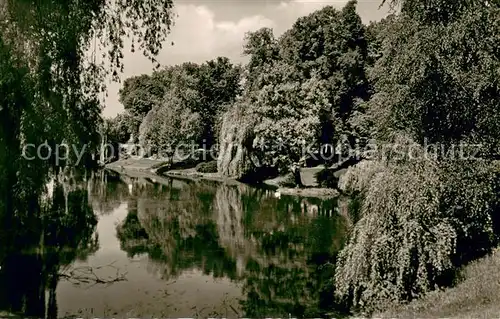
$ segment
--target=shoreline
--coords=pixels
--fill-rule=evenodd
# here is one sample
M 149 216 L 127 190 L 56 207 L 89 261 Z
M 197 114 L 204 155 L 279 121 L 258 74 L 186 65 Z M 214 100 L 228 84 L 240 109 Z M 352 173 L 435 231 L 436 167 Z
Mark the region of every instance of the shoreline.
M 463 266 L 459 270 L 461 279 L 454 285 L 440 290 L 435 290 L 407 304 L 399 304 L 392 305 L 384 311 L 373 314 L 373 318 L 485 318 L 493 318 L 497 317 L 500 310 L 500 270 L 500 247 L 497 247 L 490 253 Z
M 171 178 L 189 180 L 195 181 L 200 180 L 214 181 L 231 185 L 241 185 L 256 186 L 249 184 L 243 183 L 233 178 L 223 176 L 218 173 L 204 173 L 198 172 L 193 168 L 168 170 L 158 175 L 157 168 L 152 168 L 156 165 L 163 163 L 165 161 L 145 159 L 127 159 L 125 160 L 120 160 L 105 165 L 104 168 L 112 170 L 117 173 L 127 175 L 127 172 L 132 175 L 141 175 L 145 177 Z M 300 188 L 294 188 L 280 187 L 276 182 L 277 178 L 263 181 L 262 185 L 273 188 L 282 195 L 305 197 L 325 199 L 337 198 L 341 195 L 338 190 L 332 189 L 312 187 Z

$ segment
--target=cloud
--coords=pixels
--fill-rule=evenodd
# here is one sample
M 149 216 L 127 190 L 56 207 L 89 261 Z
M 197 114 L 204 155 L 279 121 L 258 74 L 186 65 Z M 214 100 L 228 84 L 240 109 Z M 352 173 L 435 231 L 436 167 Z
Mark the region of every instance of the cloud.
M 241 11 L 247 10 L 241 5 L 241 10 L 234 8 L 240 13 L 238 17 L 221 19 L 217 19 L 217 10 L 214 2 L 203 0 L 195 0 L 200 3 L 184 4 L 179 0 L 174 8 L 178 16 L 166 43 L 158 58 L 159 62 L 163 65 L 174 65 L 189 61 L 200 63 L 221 56 L 226 56 L 234 62 L 245 62 L 246 58 L 242 56 L 242 50 L 245 33 L 265 27 L 272 27 L 277 37 L 291 27 L 298 18 L 330 5 L 340 8 L 344 6 L 347 0 L 293 0 L 270 3 L 263 5 L 259 1 L 255 1 L 255 11 L 245 16 Z M 125 48 L 124 56 L 125 71 L 122 77 L 123 79 L 133 76 L 152 72 L 152 64 L 138 52 L 132 53 Z M 103 114 L 108 117 L 123 111 L 123 107 L 118 101 L 118 91 L 121 84 L 111 84 L 108 91 L 109 95 L 106 101 L 106 107 Z M 374 16 L 375 0 L 360 0 L 358 6 L 361 15 L 369 18 Z M 174 46 L 169 45 L 173 40 Z M 233 4 L 238 7 L 238 2 Z
M 242 18 L 236 21 L 216 21 L 215 13 L 206 6 L 189 4 L 191 5 L 176 5 L 176 11 L 178 17 L 168 38 L 168 43 L 173 42 L 174 46 L 166 45 L 158 57 L 159 62 L 163 65 L 174 65 L 189 61 L 199 63 L 221 56 L 226 56 L 235 62 L 244 62 L 245 58 L 241 55 L 245 33 L 257 30 L 263 27 L 275 27 L 274 21 L 262 15 L 255 15 Z M 137 75 L 152 72 L 152 64 L 138 52 L 134 53 L 126 51 L 124 59 L 125 69 L 122 79 Z M 121 84 L 111 83 L 108 89 L 108 97 L 105 102 L 106 106 L 103 115 L 110 118 L 123 111 L 123 107 L 118 101 L 118 92 Z
M 347 0 L 293 0 L 288 2 L 283 1 L 272 10 L 271 16 L 276 16 L 275 20 L 277 27 L 275 31 L 276 35 L 279 35 L 291 27 L 298 18 L 309 14 L 326 6 L 333 6 L 341 9 L 347 2 Z
M 259 14 L 246 16 L 233 20 L 217 20 L 215 12 L 207 6 L 191 4 L 187 5 L 178 4 L 176 10 L 178 17 L 169 39 L 175 43 L 174 47 L 168 47 L 160 57 L 160 61 L 173 64 L 183 61 L 201 62 L 223 55 L 239 62 L 242 61 L 241 54 L 245 33 L 258 30 L 263 27 L 269 27 L 275 30 L 276 35 L 279 35 L 287 29 L 300 17 L 311 13 L 327 5 L 331 5 L 341 8 L 348 0 L 292 0 L 292 1 L 263 6 Z
M 168 52 L 163 53 L 161 58 L 171 57 L 175 62 L 188 61 L 201 62 L 222 55 L 238 60 L 242 49 L 244 34 L 249 31 L 254 31 L 263 27 L 274 27 L 274 21 L 262 15 L 256 15 L 242 18 L 236 21 L 216 21 L 214 12 L 204 5 L 199 6 L 195 5 L 179 5 L 177 8 L 178 18 L 169 39 L 175 43 L 174 47 L 168 48 Z

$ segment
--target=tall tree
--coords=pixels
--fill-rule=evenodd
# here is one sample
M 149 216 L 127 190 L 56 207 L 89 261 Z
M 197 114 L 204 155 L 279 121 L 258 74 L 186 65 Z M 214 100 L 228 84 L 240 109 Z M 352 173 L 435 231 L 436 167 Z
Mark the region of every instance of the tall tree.
M 161 131 L 167 133 L 161 128 L 163 119 L 159 118 L 165 115 L 170 119 L 172 110 L 180 110 L 174 102 L 184 107 L 183 114 L 196 114 L 199 118 L 200 131 L 195 134 L 188 134 L 196 140 L 189 141 L 194 145 L 210 148 L 217 140 L 218 136 L 219 118 L 228 104 L 233 103 L 240 92 L 240 67 L 232 64 L 226 57 L 219 58 L 199 64 L 189 62 L 166 68 L 155 75 L 158 81 L 155 85 L 162 86 L 152 94 L 143 94 L 144 100 L 140 100 L 152 107 L 152 108 L 142 122 L 141 127 L 141 143 L 157 149 L 162 147 L 157 144 L 160 140 L 153 136 Z M 174 140 L 179 138 L 177 132 L 169 131 L 175 135 Z M 167 111 L 166 108 L 174 108 Z
M 218 57 L 217 59 L 206 62 L 200 66 L 198 83 L 200 98 L 198 107 L 194 108 L 193 111 L 197 112 L 201 115 L 204 127 L 202 136 L 207 147 L 211 147 L 217 141 L 219 132 L 216 131 L 217 122 L 222 113 L 227 105 L 233 103 L 240 92 L 240 67 L 232 64 L 228 58 L 224 57 Z
M 245 36 L 245 43 L 243 49 L 243 54 L 249 56 L 250 60 L 245 69 L 245 86 L 247 91 L 255 91 L 259 89 L 259 84 L 255 83 L 259 75 L 263 72 L 277 60 L 279 59 L 279 46 L 271 28 L 262 28 L 253 32 L 248 32 Z M 258 85 L 254 89 L 254 84 Z
M 310 151 L 317 151 L 323 143 L 334 144 L 342 140 L 343 136 L 354 137 L 349 119 L 358 106 L 359 102 L 368 99 L 368 82 L 365 75 L 367 54 L 367 43 L 365 37 L 365 28 L 356 12 L 356 1 L 351 1 L 341 10 L 328 6 L 309 15 L 298 19 L 291 29 L 286 32 L 277 42 L 276 47 L 266 28 L 248 38 L 247 50 L 251 55 L 248 69 L 262 70 L 251 76 L 252 91 L 246 95 L 255 105 L 254 113 L 262 122 L 256 126 L 256 137 L 280 148 L 273 147 L 263 153 L 265 162 L 273 161 L 279 168 L 294 167 Z M 264 44 L 260 50 L 257 44 Z
M 488 4 L 488 1 L 458 1 L 452 4 L 445 4 L 438 1 L 431 1 L 424 6 L 425 10 L 405 0 L 402 4 L 402 14 L 393 30 L 400 30 L 387 37 L 383 52 L 383 56 L 376 65 L 372 75 L 376 93 L 371 103 L 374 117 L 381 137 L 388 138 L 391 131 L 405 131 L 419 143 L 439 143 L 448 148 L 463 141 L 471 143 L 482 144 L 484 156 L 491 156 L 497 150 L 500 131 L 498 105 L 499 84 L 497 71 L 500 65 L 498 51 L 493 44 L 498 40 L 500 8 L 498 4 Z
M 165 84 L 157 74 L 149 75 L 144 74 L 139 76 L 132 77 L 125 80 L 123 86 L 119 91 L 120 102 L 124 105 L 125 110 L 129 112 L 132 115 L 141 119 L 145 117 L 148 112 L 156 105 L 159 103 L 165 92 Z

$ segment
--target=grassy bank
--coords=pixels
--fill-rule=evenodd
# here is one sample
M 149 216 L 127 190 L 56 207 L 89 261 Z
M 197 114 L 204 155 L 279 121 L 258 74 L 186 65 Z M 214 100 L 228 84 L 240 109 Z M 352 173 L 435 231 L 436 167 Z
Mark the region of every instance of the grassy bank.
M 282 195 L 288 195 L 306 197 L 312 197 L 321 198 L 325 199 L 338 197 L 340 195 L 338 191 L 334 189 L 320 188 L 287 188 L 281 187 L 276 190 Z
M 307 197 L 326 198 L 331 198 L 339 196 L 338 190 L 324 188 L 318 188 L 314 176 L 323 167 L 315 168 L 304 168 L 301 172 L 302 181 L 306 188 L 300 188 L 284 187 L 281 183 L 287 178 L 282 176 L 270 180 L 264 181 L 264 184 L 277 188 L 278 192 L 283 195 L 290 195 Z M 145 174 L 149 176 L 156 173 L 156 169 L 166 163 L 160 160 L 142 159 L 127 159 L 117 161 L 106 165 L 106 168 L 111 169 L 119 173 L 134 174 Z M 180 179 L 189 179 L 191 180 L 202 179 L 221 182 L 229 184 L 240 184 L 234 179 L 225 177 L 218 173 L 203 173 L 199 172 L 194 168 L 186 169 L 175 169 L 157 174 L 158 176 L 169 177 Z
M 436 291 L 407 305 L 393 308 L 381 314 L 376 314 L 373 318 L 498 318 L 500 311 L 500 249 L 497 249 L 493 254 L 476 261 L 467 266 L 463 269 L 459 283 L 454 287 L 440 291 Z
M 157 166 L 161 165 L 166 162 L 163 160 L 156 160 L 140 158 L 139 159 L 129 158 L 130 159 L 120 160 L 107 164 L 106 167 L 118 171 L 122 170 L 145 171 L 150 171 L 157 167 Z
M 239 184 L 241 183 L 233 179 L 225 177 L 218 173 L 205 173 L 199 172 L 194 168 L 190 168 L 188 169 L 176 169 L 167 171 L 162 174 L 164 176 L 175 178 L 185 179 L 189 179 L 193 180 L 200 179 L 215 181 L 222 182 L 228 184 Z

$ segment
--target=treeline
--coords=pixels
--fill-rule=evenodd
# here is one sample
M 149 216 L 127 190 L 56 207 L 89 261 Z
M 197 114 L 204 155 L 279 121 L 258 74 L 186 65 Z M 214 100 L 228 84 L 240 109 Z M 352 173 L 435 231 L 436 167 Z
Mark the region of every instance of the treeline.
M 111 137 L 123 143 L 132 138 L 133 142 L 139 143 L 153 154 L 163 151 L 165 155 L 169 154 L 170 147 L 174 148 L 181 143 L 210 147 L 218 142 L 221 116 L 234 101 L 240 93 L 241 67 L 233 64 L 226 58 L 220 57 L 202 64 L 188 63 L 165 68 L 150 75 L 144 75 L 127 79 L 120 91 L 120 100 L 125 107 L 126 112 L 119 115 L 109 123 Z
M 220 172 L 240 178 L 254 171 L 256 167 L 265 166 L 275 167 L 285 172 L 303 159 L 303 144 L 311 145 L 314 152 L 322 144 L 344 139 L 347 144 L 364 135 L 363 129 L 353 119 L 363 112 L 363 103 L 370 97 L 370 86 L 366 75 L 367 69 L 378 55 L 376 41 L 367 36 L 368 32 L 355 10 L 356 2 L 352 1 L 340 11 L 332 7 L 327 7 L 297 21 L 292 28 L 276 40 L 271 29 L 266 28 L 247 34 L 243 53 L 249 57 L 249 61 L 245 66 L 233 65 L 224 57 L 200 65 L 189 63 L 167 68 L 149 75 L 143 75 L 127 79 L 119 94 L 126 111 L 110 122 L 111 134 L 124 143 L 133 135 L 136 142 L 151 150 L 152 154 L 181 143 L 193 142 L 209 147 L 216 143 L 219 147 Z M 278 150 L 275 145 L 283 146 Z
M 383 309 L 394 303 L 407 302 L 439 287 L 454 283 L 458 267 L 491 251 L 498 243 L 499 228 L 498 177 L 497 153 L 500 134 L 499 89 L 500 52 L 497 44 L 500 39 L 500 4 L 488 0 L 444 2 L 399 0 L 391 2 L 401 10 L 379 22 L 365 26 L 356 12 L 356 1 L 350 1 L 341 11 L 330 6 L 301 18 L 279 38 L 275 38 L 271 29 L 266 28 L 247 34 L 244 51 L 250 61 L 240 68 L 222 59 L 199 66 L 186 64 L 151 75 L 128 79 L 120 95 L 127 112 L 114 121 L 117 128 L 124 119 L 130 118 L 134 124 L 126 132 L 138 134 L 140 142 L 160 149 L 168 144 L 182 142 L 185 138 L 219 143 L 218 172 L 241 179 L 255 172 L 257 167 L 269 167 L 285 172 L 307 164 L 302 145 L 311 145 L 314 153 L 325 143 L 342 146 L 339 156 L 346 156 L 349 148 L 372 145 L 397 147 L 350 168 L 340 183 L 342 190 L 356 198 L 359 219 L 336 267 L 335 294 L 340 302 L 355 310 L 370 312 Z M 221 61 L 226 67 L 220 73 L 207 71 Z M 174 70 L 183 75 L 162 80 L 161 74 L 171 74 Z M 328 165 L 339 158 L 322 161 Z

